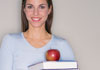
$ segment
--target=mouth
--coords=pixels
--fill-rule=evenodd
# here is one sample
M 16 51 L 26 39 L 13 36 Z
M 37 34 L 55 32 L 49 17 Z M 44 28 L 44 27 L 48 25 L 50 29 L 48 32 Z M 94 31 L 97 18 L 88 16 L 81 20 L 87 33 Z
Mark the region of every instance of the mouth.
M 33 17 L 31 18 L 33 22 L 38 22 L 42 19 L 41 18 L 37 17 Z

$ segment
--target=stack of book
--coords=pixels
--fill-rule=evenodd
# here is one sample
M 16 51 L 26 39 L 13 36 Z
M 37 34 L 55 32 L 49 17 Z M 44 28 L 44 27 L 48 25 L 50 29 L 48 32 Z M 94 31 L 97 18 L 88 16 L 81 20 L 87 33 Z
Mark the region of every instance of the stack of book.
M 75 61 L 47 61 L 43 62 L 31 65 L 27 68 L 29 68 L 29 70 L 79 70 L 78 67 L 77 62 Z

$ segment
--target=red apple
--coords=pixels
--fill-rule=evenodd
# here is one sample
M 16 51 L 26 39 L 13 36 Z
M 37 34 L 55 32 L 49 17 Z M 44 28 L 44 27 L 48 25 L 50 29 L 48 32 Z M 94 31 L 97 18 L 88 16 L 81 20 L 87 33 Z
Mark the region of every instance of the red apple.
M 46 60 L 49 61 L 58 61 L 60 58 L 60 52 L 56 49 L 51 49 L 47 51 L 46 54 Z

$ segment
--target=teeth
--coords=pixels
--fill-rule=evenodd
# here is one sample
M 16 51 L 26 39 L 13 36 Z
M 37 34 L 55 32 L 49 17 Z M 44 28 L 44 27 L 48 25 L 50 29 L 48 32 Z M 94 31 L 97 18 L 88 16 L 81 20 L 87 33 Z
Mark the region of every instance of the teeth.
M 32 19 L 35 20 L 40 20 L 38 19 Z
M 38 20 L 41 18 L 32 18 L 32 19 L 37 21 Z

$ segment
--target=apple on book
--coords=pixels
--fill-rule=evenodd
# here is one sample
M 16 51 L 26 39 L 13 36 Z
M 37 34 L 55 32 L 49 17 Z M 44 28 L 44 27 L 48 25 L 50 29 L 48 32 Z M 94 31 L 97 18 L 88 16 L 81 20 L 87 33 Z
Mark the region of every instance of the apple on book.
M 58 61 L 60 58 L 60 52 L 56 49 L 51 49 L 47 51 L 46 54 L 46 60 L 49 61 Z

